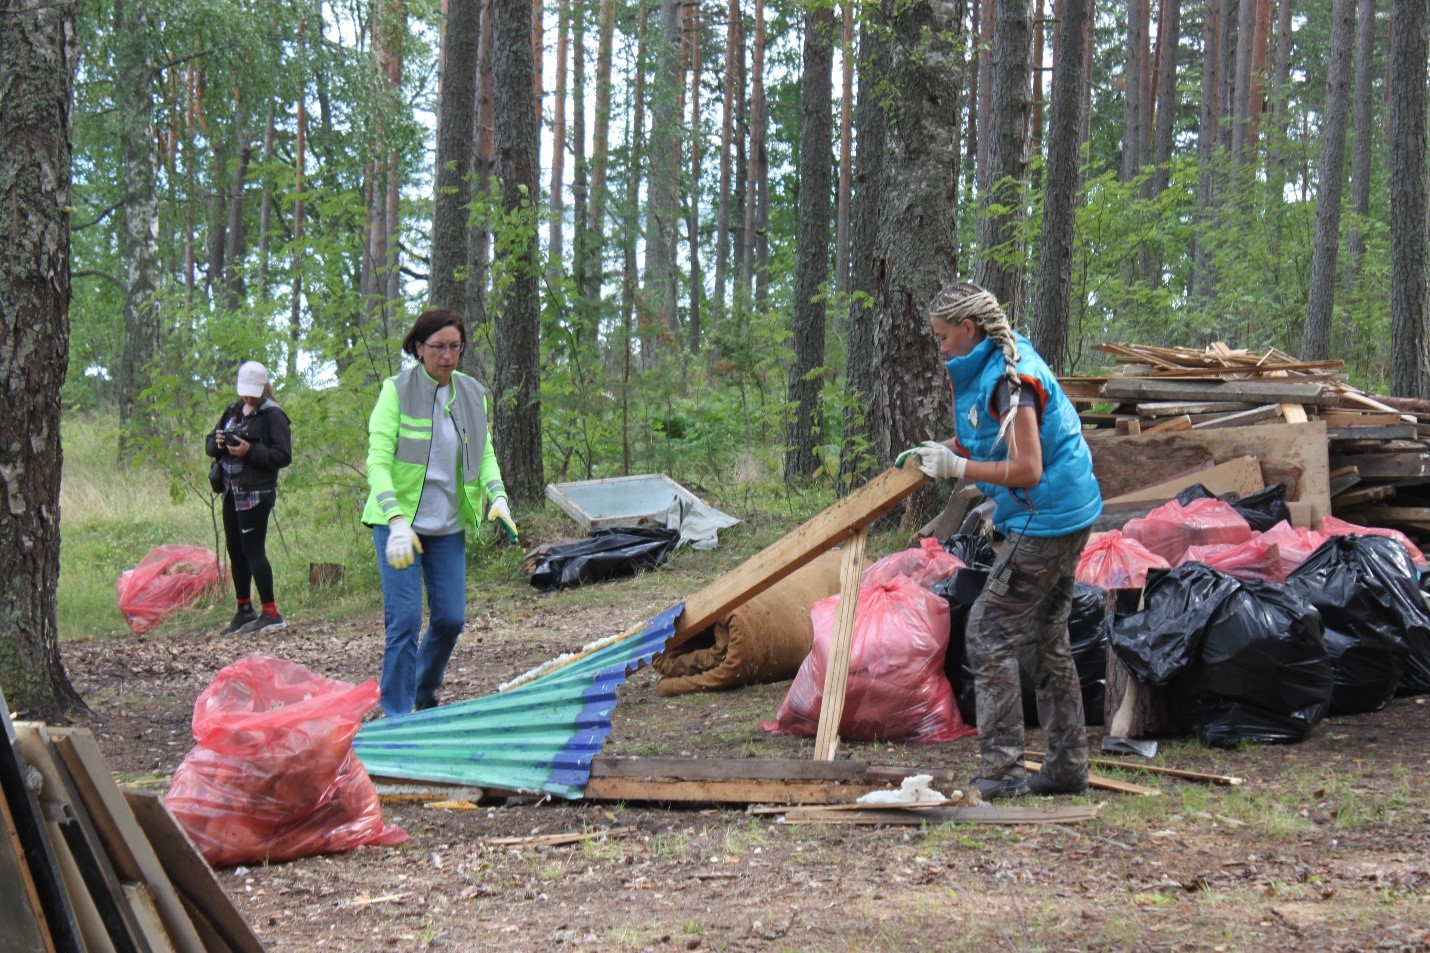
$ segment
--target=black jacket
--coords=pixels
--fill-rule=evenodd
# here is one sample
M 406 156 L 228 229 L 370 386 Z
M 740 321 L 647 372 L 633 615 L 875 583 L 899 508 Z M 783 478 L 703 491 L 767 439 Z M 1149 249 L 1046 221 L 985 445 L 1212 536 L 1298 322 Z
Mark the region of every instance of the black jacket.
M 291 439 L 289 418 L 279 405 L 267 398 L 252 415 L 242 416 L 242 399 L 225 408 L 215 427 L 211 428 L 206 437 L 205 446 L 207 455 L 216 458 L 227 456 L 228 450 L 217 446 L 214 433 L 229 426 L 229 421 L 234 420 L 231 431 L 250 443 L 250 451 L 242 459 L 244 466 L 234 479 L 235 488 L 242 491 L 260 490 L 264 491 L 276 489 L 278 470 L 290 464 L 292 459 Z

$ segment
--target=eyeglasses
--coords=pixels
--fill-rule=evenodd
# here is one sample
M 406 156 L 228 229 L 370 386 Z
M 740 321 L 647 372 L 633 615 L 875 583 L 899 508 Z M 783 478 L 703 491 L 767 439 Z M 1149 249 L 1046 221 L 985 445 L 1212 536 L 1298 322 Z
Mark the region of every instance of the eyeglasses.
M 452 344 L 431 344 L 423 343 L 422 346 L 428 350 L 436 354 L 460 354 L 464 348 L 464 344 L 460 343 Z

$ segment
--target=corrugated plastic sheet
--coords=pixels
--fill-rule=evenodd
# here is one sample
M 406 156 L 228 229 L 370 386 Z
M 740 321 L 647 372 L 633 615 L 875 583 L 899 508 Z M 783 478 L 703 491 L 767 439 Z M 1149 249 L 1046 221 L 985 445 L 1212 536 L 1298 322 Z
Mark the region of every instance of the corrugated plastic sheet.
M 664 648 L 684 607 L 680 602 L 630 634 L 511 690 L 406 715 L 380 719 L 364 725 L 354 740 L 354 750 L 373 776 L 480 786 L 579 799 L 589 779 L 591 763 L 610 734 L 617 689 L 627 675 Z

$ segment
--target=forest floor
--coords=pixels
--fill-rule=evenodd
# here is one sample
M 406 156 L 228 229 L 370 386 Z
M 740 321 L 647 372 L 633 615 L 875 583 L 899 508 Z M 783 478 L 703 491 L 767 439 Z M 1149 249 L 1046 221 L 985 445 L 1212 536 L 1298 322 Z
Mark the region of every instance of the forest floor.
M 1430 703 L 1400 698 L 1378 713 L 1324 721 L 1302 745 L 1214 751 L 1187 739 L 1165 743 L 1156 763 L 1245 777 L 1242 787 L 1221 787 L 1134 774 L 1116 775 L 1163 789 L 1160 798 L 1095 792 L 1070 803 L 1104 802 L 1096 821 L 1046 827 L 789 825 L 739 809 L 521 798 L 485 801 L 474 810 L 445 810 L 407 803 L 385 804 L 385 817 L 412 835 L 401 845 L 217 873 L 265 945 L 273 951 L 596 951 L 1129 950 L 1430 951 Z M 293 619 L 286 631 L 239 639 L 210 630 L 65 643 L 65 667 L 95 713 L 85 720 L 121 783 L 161 790 L 190 747 L 192 702 L 222 666 L 252 651 L 297 661 L 326 676 L 358 681 L 375 676 L 381 655 L 381 618 L 310 622 Z M 533 666 L 658 613 L 714 576 L 715 555 L 683 554 L 661 572 L 548 597 L 515 581 L 482 588 L 449 669 L 445 700 L 476 697 Z M 812 740 L 770 735 L 759 726 L 777 711 L 789 683 L 663 699 L 649 669 L 624 685 L 606 754 L 807 759 Z M 930 744 L 848 743 L 841 750 L 870 763 L 954 768 L 961 778 L 975 773 L 975 741 Z M 628 828 L 632 833 L 560 847 L 504 847 L 492 838 Z

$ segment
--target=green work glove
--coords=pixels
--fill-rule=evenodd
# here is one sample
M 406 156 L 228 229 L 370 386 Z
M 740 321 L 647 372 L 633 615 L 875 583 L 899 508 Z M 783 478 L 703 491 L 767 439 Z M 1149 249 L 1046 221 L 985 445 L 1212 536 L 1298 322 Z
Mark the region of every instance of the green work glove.
M 492 503 L 487 516 L 505 535 L 509 542 L 514 543 L 518 542 L 518 531 L 510 512 L 506 497 L 499 497 Z
M 902 468 L 907 460 L 911 457 L 919 456 L 920 448 L 910 448 L 900 453 L 896 458 L 894 465 L 897 468 Z

